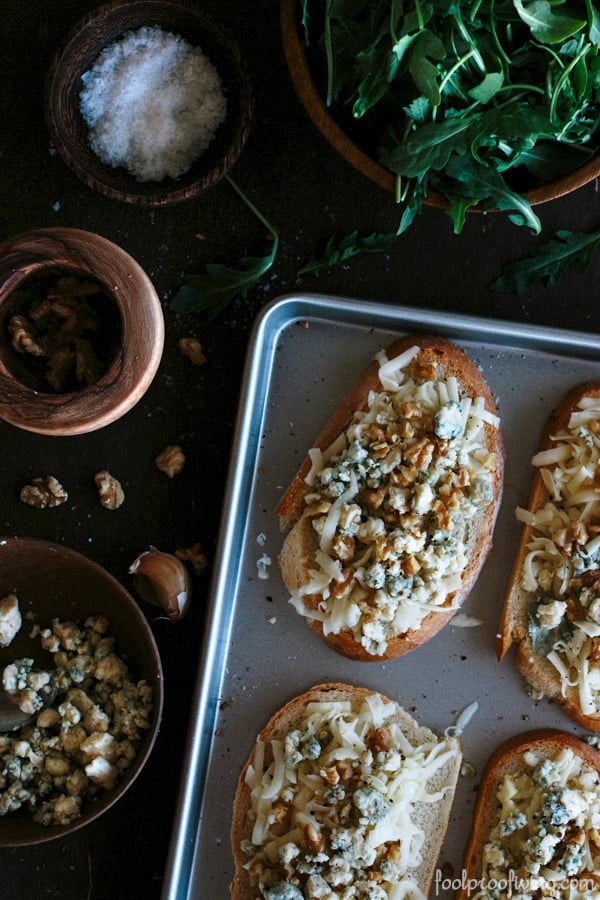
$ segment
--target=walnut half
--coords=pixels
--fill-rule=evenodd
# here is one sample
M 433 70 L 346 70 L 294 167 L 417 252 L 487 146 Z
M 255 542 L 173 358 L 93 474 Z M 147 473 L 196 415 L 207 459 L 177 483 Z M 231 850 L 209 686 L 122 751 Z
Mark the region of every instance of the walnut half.
M 40 508 L 52 508 L 63 504 L 68 498 L 68 493 L 60 483 L 54 476 L 35 477 L 30 484 L 26 485 L 21 489 L 20 496 L 20 500 L 24 503 L 33 507 Z
M 179 351 L 195 366 L 203 366 L 206 362 L 206 358 L 202 346 L 198 340 L 190 337 L 184 337 L 179 339 L 178 344 Z
M 114 510 L 121 506 L 125 497 L 122 487 L 119 481 L 106 470 L 103 470 L 95 474 L 94 479 L 99 492 L 100 502 L 103 507 L 110 510 Z
M 162 450 L 155 459 L 156 466 L 170 478 L 181 473 L 185 463 L 185 456 L 180 446 L 176 445 L 169 445 Z

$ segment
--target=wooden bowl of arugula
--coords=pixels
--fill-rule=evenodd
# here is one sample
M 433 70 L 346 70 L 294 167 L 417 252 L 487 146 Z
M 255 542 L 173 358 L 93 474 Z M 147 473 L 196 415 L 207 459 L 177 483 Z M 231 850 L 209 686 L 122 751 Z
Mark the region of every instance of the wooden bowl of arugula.
M 347 5 L 345 12 L 324 10 L 322 0 L 281 0 L 281 25 L 285 56 L 296 92 L 315 125 L 341 156 L 366 176 L 405 203 L 400 231 L 409 226 L 424 204 L 446 209 L 460 233 L 467 211 L 505 210 L 513 221 L 538 234 L 542 227 L 532 207 L 570 193 L 600 176 L 600 92 L 595 74 L 600 66 L 600 22 L 592 4 L 580 4 L 578 9 L 536 4 L 536 14 L 521 0 L 496 6 L 463 2 L 436 5 L 383 3 Z

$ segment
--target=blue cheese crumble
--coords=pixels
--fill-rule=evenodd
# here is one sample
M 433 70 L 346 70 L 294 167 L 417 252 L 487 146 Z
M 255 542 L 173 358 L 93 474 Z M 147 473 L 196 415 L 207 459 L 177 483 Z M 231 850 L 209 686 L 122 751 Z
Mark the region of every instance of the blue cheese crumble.
M 395 359 L 380 356 L 381 391 L 370 393 L 367 410 L 356 412 L 344 434 L 328 451 L 311 450 L 312 463 L 303 515 L 309 518 L 318 540 L 318 549 L 308 582 L 292 592 L 291 603 L 306 618 L 321 621 L 325 636 L 347 630 L 373 656 L 384 654 L 390 637 L 417 629 L 430 612 L 450 609 L 452 595 L 460 588 L 462 575 L 469 562 L 469 542 L 474 520 L 493 502 L 497 458 L 487 447 L 485 424 L 498 428 L 498 417 L 486 410 L 483 398 L 466 396 L 455 377 L 444 375 L 436 363 L 422 363 L 416 346 Z
M 11 593 L 0 599 L 0 647 L 6 647 L 10 645 L 22 626 L 22 618 L 17 597 L 15 593 Z
M 151 726 L 153 710 L 153 689 L 145 680 L 132 681 L 126 662 L 115 652 L 115 639 L 108 621 L 104 616 L 92 616 L 81 626 L 73 622 L 55 620 L 50 628 L 34 627 L 30 636 L 39 639 L 42 648 L 52 653 L 54 666 L 37 672 L 31 659 L 18 659 L 3 669 L 2 680 L 4 689 L 14 693 L 22 710 L 33 715 L 33 721 L 14 732 L 0 734 L 0 816 L 21 809 L 29 810 L 34 821 L 46 826 L 69 824 L 79 818 L 86 801 L 115 786 L 135 760 L 141 740 Z M 43 693 L 50 686 L 55 694 L 52 704 L 45 706 Z
M 507 895 L 496 890 L 498 885 L 511 885 L 512 897 L 522 900 L 539 900 L 550 897 L 578 900 L 600 896 L 600 780 L 596 771 L 587 765 L 569 748 L 565 748 L 552 757 L 543 756 L 538 752 L 527 751 L 522 756 L 522 767 L 516 772 L 505 776 L 498 788 L 495 821 L 483 850 L 483 870 L 478 883 L 482 888 L 471 895 L 473 900 L 486 900 Z

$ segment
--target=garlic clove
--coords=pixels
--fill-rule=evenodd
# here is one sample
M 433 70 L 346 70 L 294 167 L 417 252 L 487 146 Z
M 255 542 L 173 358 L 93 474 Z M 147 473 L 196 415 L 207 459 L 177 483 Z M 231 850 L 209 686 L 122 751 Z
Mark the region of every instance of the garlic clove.
M 191 579 L 187 568 L 183 562 L 173 554 L 162 552 L 152 547 L 140 554 L 128 570 L 134 577 L 134 588 L 142 600 L 163 609 L 172 622 L 179 621 L 187 612 L 191 598 Z

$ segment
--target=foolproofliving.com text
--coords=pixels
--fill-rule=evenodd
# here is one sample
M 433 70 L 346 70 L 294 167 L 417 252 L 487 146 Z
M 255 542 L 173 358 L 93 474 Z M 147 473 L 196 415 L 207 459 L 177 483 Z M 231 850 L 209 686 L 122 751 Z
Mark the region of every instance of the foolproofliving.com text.
M 539 886 L 539 880 L 533 876 L 529 877 L 524 877 L 516 872 L 509 870 L 504 878 L 473 878 L 463 869 L 460 875 L 449 876 L 439 869 L 435 872 L 435 879 L 434 888 L 436 897 L 448 892 L 464 891 L 467 897 L 475 897 L 481 892 L 482 896 L 490 895 L 494 897 L 510 898 L 512 896 L 530 892 Z M 584 893 L 599 890 L 594 877 L 582 875 L 565 878 L 557 881 L 552 881 L 552 886 L 559 891 L 570 891 Z

